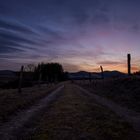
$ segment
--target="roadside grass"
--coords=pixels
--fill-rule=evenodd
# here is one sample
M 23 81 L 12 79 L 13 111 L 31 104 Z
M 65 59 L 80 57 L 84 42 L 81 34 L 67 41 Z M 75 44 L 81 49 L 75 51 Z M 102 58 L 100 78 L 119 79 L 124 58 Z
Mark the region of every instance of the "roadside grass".
M 16 89 L 1 90 L 0 93 L 0 124 L 4 123 L 4 122 L 8 121 L 11 116 L 14 115 L 20 111 L 27 108 L 32 105 L 37 101 L 42 98 L 48 94 L 53 90 L 59 86 L 59 84 L 57 85 L 43 86 L 39 88 L 40 87 L 24 88 L 22 93 L 18 93 Z
M 80 81 L 76 82 L 77 83 L 84 88 L 85 88 L 90 91 L 94 93 L 110 99 L 121 105 L 133 110 L 137 112 L 140 112 L 140 78 L 132 77 L 128 78 L 123 78 L 99 80 L 93 81 L 94 82 L 90 84 L 88 81 L 84 82 Z
M 135 140 L 138 138 L 135 138 L 134 131 L 130 125 L 108 109 L 98 104 L 89 97 L 82 95 L 80 91 L 76 89 L 76 87 L 75 86 L 67 85 L 64 89 L 64 93 L 56 102 L 51 105 L 49 111 L 46 111 L 39 122 L 36 122 L 36 128 L 34 132 L 30 135 L 30 139 L 35 140 L 68 140 L 127 140 L 131 139 L 130 140 L 134 138 Z M 29 140 L 29 137 L 24 138 Z

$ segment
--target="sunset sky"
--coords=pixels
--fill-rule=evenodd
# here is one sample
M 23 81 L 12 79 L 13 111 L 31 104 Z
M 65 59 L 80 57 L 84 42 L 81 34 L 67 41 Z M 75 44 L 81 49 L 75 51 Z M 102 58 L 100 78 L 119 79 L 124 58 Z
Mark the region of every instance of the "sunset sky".
M 39 62 L 57 62 L 61 63 L 66 71 L 70 71 L 72 72 L 81 70 L 92 71 L 99 71 L 99 66 L 102 65 L 105 70 L 118 70 L 123 72 L 127 71 L 126 63 L 127 57 L 127 53 L 131 53 L 132 57 L 132 67 L 133 71 L 140 70 L 140 0 L 0 0 L 0 69 L 5 69 L 18 70 L 21 65 L 36 64 Z

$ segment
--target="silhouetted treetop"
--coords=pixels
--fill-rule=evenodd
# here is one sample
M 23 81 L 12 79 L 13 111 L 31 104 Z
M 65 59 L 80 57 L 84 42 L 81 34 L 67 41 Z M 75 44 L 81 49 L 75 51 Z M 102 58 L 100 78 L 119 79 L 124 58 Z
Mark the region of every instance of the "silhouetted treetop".
M 35 74 L 39 76 L 40 72 L 41 74 L 41 80 L 51 82 L 57 81 L 61 81 L 63 78 L 63 68 L 61 64 L 57 63 L 40 63 L 42 64 L 38 64 L 38 65 L 35 69 Z

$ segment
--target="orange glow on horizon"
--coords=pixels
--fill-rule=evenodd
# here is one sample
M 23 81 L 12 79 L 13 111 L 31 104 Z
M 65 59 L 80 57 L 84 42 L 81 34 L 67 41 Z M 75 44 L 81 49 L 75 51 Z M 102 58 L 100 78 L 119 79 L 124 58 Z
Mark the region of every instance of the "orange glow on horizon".
M 104 65 L 106 66 L 102 65 L 105 72 L 106 71 L 119 71 L 125 73 L 127 73 L 128 69 L 127 71 L 127 65 L 125 64 L 121 64 L 123 65 Z M 79 65 L 76 70 L 70 72 L 82 71 L 93 72 L 100 72 L 100 65 L 94 66 L 87 65 L 81 64 L 83 65 Z M 132 65 L 131 68 L 131 72 L 133 73 L 140 70 L 138 67 L 139 66 Z M 74 65 L 73 68 L 70 69 L 74 69 Z

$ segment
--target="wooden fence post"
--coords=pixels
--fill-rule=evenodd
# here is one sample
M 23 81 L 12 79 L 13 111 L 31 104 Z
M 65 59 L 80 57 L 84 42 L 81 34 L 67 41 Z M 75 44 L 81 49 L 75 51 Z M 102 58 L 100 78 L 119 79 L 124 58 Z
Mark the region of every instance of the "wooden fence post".
M 91 73 L 89 71 L 89 83 L 91 83 L 92 77 Z
M 23 74 L 24 66 L 21 66 L 21 68 L 19 78 L 19 83 L 18 92 L 21 93 L 22 91 L 22 86 Z
M 128 71 L 128 75 L 131 75 L 131 54 L 127 54 L 127 59 Z
M 104 71 L 102 66 L 100 66 L 101 72 L 101 76 L 103 80 L 104 78 Z
M 39 72 L 39 77 L 38 84 L 40 88 L 41 85 L 41 80 L 42 76 L 41 67 L 40 65 Z

